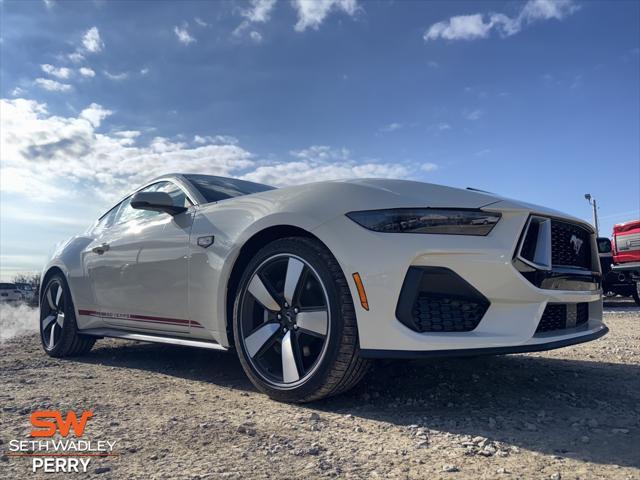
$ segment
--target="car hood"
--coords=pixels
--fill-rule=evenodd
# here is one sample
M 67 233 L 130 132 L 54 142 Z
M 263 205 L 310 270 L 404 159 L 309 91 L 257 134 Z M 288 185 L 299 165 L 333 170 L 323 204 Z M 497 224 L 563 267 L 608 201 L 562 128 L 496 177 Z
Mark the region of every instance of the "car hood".
M 321 208 L 345 213 L 353 210 L 420 207 L 441 208 L 451 207 L 460 208 L 479 208 L 499 200 L 501 198 L 485 192 L 461 189 L 426 183 L 406 180 L 380 179 L 352 179 L 318 182 L 281 188 L 251 195 L 251 197 L 272 201 L 282 202 L 282 204 L 295 205 L 301 208 Z
M 572 217 L 551 209 L 506 198 L 492 193 L 470 189 L 463 189 L 407 180 L 381 179 L 352 179 L 346 180 L 326 181 L 286 187 L 245 196 L 223 202 L 235 207 L 246 206 L 259 207 L 263 214 L 276 213 L 289 213 L 304 216 L 310 224 L 317 224 L 336 216 L 353 211 L 398 208 L 440 208 L 483 209 L 501 211 L 521 211 L 559 217 Z M 581 219 L 573 219 L 582 223 Z

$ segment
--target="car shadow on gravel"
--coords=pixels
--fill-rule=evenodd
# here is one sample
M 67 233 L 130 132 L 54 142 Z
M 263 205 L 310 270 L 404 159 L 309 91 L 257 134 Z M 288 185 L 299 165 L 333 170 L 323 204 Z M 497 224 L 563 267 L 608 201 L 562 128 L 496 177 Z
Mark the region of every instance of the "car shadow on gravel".
M 615 313 L 613 312 L 624 313 L 640 313 L 640 308 L 633 299 L 628 298 L 624 297 L 610 297 L 603 300 L 603 307 L 606 312 Z
M 402 426 L 417 425 L 441 432 L 473 437 L 478 436 L 533 451 L 605 464 L 640 467 L 638 448 L 640 444 L 640 365 L 571 360 L 534 355 L 509 355 L 505 356 L 430 360 L 377 362 L 359 386 L 344 395 L 299 407 L 303 410 L 343 414 Z M 256 391 L 243 372 L 236 354 L 165 345 L 108 340 L 100 343 L 91 354 L 73 361 L 153 372 L 249 392 Z
M 234 353 L 188 347 L 130 341 L 105 339 L 98 342 L 89 355 L 73 358 L 72 361 L 90 364 L 110 366 L 120 368 L 141 370 L 186 379 L 197 382 L 203 382 L 245 391 L 256 391 L 244 373 L 237 357 Z
M 570 360 L 531 355 L 508 355 L 503 356 L 378 363 L 356 389 L 346 394 L 314 405 L 320 410 L 343 413 L 402 426 L 417 425 L 437 431 L 472 437 L 481 436 L 489 440 L 547 454 L 605 464 L 640 467 L 640 381 L 640 366 L 581 360 Z

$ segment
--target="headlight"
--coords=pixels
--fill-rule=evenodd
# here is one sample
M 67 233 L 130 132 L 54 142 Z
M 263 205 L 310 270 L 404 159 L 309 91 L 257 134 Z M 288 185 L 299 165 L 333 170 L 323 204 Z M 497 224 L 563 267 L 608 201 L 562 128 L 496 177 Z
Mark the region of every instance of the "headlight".
M 421 209 L 401 208 L 397 209 L 374 210 L 351 212 L 346 214 L 349 218 L 364 227 L 377 232 L 394 233 L 411 233 L 485 236 L 490 232 L 501 218 L 501 214 L 494 212 L 485 212 L 478 210 L 435 209 L 427 208 Z

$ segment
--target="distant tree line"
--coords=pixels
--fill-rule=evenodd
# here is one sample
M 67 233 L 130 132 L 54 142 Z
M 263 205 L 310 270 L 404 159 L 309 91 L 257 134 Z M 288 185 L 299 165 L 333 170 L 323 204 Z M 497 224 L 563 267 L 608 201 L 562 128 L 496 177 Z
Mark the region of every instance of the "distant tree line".
M 17 274 L 12 278 L 12 283 L 19 283 L 28 284 L 32 287 L 34 294 L 32 299 L 28 303 L 32 306 L 37 306 L 38 304 L 39 295 L 41 278 L 39 273 L 29 273 L 25 274 Z

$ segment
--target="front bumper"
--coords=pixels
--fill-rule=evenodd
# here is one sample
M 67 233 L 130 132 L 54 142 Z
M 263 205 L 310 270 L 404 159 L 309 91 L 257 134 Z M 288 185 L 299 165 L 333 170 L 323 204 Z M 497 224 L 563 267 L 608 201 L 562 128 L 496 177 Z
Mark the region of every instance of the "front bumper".
M 623 272 L 628 273 L 635 279 L 640 280 L 640 262 L 630 262 L 632 263 L 613 264 L 610 269 L 614 272 Z
M 364 358 L 387 359 L 399 358 L 406 359 L 453 357 L 526 353 L 551 350 L 587 342 L 597 339 L 607 334 L 609 330 L 604 324 L 600 329 L 578 336 L 571 335 L 566 338 L 556 339 L 552 341 L 540 342 L 532 342 L 523 345 L 500 347 L 474 348 L 430 351 L 430 350 L 411 351 L 405 350 L 389 350 L 361 349 L 360 356 Z
M 400 351 L 409 356 L 440 354 L 450 355 L 511 352 L 553 348 L 591 340 L 605 334 L 607 330 L 602 321 L 602 299 L 601 290 L 582 291 L 538 288 L 524 277 L 515 267 L 512 260 L 521 233 L 531 213 L 539 213 L 527 209 L 502 208 L 499 203 L 485 209 L 501 211 L 502 219 L 487 237 L 379 233 L 366 230 L 345 217 L 336 218 L 317 228 L 313 232 L 328 246 L 340 263 L 346 278 L 350 279 L 354 271 L 360 274 L 368 297 L 369 311 L 361 307 L 355 284 L 348 282 L 356 308 L 360 345 L 364 355 L 381 357 L 397 356 Z M 472 331 L 454 332 L 416 332 L 398 320 L 396 309 L 405 277 L 410 267 L 444 267 L 456 273 L 491 303 L 479 324 Z M 541 333 L 535 332 L 548 303 L 578 304 L 588 303 L 588 320 L 577 328 Z

